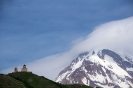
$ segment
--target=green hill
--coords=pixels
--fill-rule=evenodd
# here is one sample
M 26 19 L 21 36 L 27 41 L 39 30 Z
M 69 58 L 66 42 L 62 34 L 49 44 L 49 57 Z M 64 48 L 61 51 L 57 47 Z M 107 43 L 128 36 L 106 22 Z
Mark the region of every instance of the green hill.
M 70 85 L 63 85 L 50 80 L 42 76 L 39 76 L 34 74 L 30 72 L 17 72 L 15 73 L 10 73 L 6 75 L 2 74 L 0 76 L 0 88 L 93 88 L 88 86 L 78 84 Z
M 12 77 L 6 75 L 0 74 L 0 88 L 29 88 L 27 87 L 26 87 L 24 83 L 20 81 L 15 79 Z

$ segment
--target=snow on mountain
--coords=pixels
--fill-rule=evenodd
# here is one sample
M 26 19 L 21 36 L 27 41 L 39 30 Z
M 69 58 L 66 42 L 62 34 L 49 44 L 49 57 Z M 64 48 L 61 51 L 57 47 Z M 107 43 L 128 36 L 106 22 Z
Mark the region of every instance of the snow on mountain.
M 96 86 L 98 86 L 106 88 L 133 88 L 133 60 L 132 56 L 129 55 L 125 53 L 116 51 L 114 50 L 105 49 L 97 50 L 96 49 L 89 52 L 87 52 L 80 54 L 77 58 L 72 61 L 70 65 L 60 72 L 57 78 L 56 77 L 56 82 L 58 82 L 64 84 L 83 84 L 95 87 Z

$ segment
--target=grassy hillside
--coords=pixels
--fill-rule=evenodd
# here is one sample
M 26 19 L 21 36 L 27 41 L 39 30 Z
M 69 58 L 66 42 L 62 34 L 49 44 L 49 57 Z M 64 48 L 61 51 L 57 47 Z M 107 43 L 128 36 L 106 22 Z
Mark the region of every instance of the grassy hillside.
M 52 81 L 42 76 L 39 76 L 32 73 L 26 72 L 19 72 L 17 73 L 11 73 L 7 75 L 0 75 L 0 88 L 91 88 L 93 87 L 89 87 L 84 85 L 77 84 L 76 86 L 76 84 L 72 85 L 63 85 Z
M 26 87 L 24 83 L 15 79 L 11 77 L 6 75 L 0 74 L 0 88 L 29 88 L 27 87 Z

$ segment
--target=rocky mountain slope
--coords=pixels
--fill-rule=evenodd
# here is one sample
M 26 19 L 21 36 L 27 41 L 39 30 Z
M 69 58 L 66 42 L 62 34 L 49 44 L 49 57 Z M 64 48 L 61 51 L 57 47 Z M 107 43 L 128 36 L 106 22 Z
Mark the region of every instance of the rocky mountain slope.
M 133 88 L 133 57 L 127 54 L 107 49 L 102 49 L 100 50 L 93 50 L 89 52 L 87 52 L 80 54 L 77 58 L 72 61 L 70 65 L 60 72 L 58 76 L 55 81 L 64 84 L 83 84 L 95 87 L 96 86 L 98 86 L 106 88 Z

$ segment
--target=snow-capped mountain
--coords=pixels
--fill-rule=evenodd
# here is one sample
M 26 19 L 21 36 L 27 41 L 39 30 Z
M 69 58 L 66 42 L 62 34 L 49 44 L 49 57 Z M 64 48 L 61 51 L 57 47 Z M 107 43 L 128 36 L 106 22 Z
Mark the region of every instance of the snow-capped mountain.
M 102 50 L 93 50 L 89 52 L 87 52 L 80 54 L 77 58 L 72 61 L 70 65 L 60 72 L 58 76 L 55 81 L 64 84 L 83 84 L 95 87 L 96 86 L 98 86 L 106 88 L 133 88 L 133 57 L 127 54 L 114 51 L 115 50 L 104 49 L 100 49 Z

